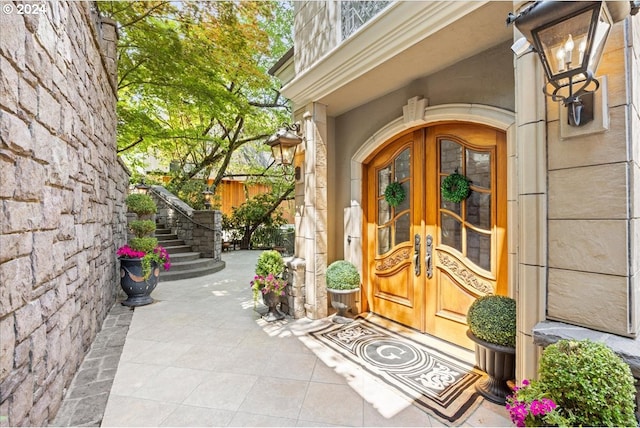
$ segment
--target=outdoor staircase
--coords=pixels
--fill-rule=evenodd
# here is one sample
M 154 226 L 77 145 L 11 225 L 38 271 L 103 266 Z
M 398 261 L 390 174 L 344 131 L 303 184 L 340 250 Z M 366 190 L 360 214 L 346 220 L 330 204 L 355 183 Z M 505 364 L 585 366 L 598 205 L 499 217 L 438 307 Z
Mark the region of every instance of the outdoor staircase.
M 162 271 L 158 281 L 168 281 L 200 277 L 206 275 L 217 272 L 223 269 L 225 265 L 223 262 L 210 258 L 203 258 L 199 252 L 193 252 L 191 247 L 186 244 L 168 229 L 158 225 L 155 232 L 155 236 L 158 240 L 158 244 L 166 249 L 170 257 L 171 267 L 169 271 Z

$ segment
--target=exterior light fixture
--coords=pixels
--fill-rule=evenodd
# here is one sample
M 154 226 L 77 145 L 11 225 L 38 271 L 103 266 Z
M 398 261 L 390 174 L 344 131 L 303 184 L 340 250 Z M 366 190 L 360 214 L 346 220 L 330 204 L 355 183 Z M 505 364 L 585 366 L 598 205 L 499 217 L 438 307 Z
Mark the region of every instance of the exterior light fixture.
M 214 193 L 214 192 L 211 191 L 209 187 L 208 187 L 203 191 L 201 193 L 205 200 L 204 204 L 206 210 L 210 210 L 211 206 L 211 200 Z
M 571 126 L 581 126 L 593 119 L 593 94 L 600 86 L 599 81 L 594 76 L 613 22 L 604 1 L 537 1 L 516 16 L 511 13 L 507 20 L 508 24 L 513 23 L 538 53 L 548 81 L 543 90 L 554 101 L 562 101 L 564 106 L 568 108 L 568 121 Z
M 292 165 L 297 147 L 303 140 L 300 134 L 300 123 L 289 124 L 285 124 L 265 142 L 271 148 L 274 159 L 279 163 L 283 165 Z
M 136 193 L 143 194 L 147 194 L 149 190 L 150 186 L 146 185 L 143 179 L 141 182 L 136 185 L 135 186 Z

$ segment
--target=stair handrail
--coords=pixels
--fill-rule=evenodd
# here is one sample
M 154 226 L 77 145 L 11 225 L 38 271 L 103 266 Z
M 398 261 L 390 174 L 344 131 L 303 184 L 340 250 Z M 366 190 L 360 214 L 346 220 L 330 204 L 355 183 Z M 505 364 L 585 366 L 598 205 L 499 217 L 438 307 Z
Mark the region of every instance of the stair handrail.
M 195 221 L 189 215 L 193 213 L 187 213 L 174 202 L 164 195 L 158 190 L 161 189 L 168 192 L 163 186 L 156 185 L 152 185 L 149 190 L 155 195 L 164 201 L 168 205 L 192 223 L 198 226 L 215 232 L 215 229 L 208 226 Z M 192 212 L 196 210 L 190 207 L 185 203 L 186 206 L 191 209 Z M 181 202 L 183 201 L 177 199 Z

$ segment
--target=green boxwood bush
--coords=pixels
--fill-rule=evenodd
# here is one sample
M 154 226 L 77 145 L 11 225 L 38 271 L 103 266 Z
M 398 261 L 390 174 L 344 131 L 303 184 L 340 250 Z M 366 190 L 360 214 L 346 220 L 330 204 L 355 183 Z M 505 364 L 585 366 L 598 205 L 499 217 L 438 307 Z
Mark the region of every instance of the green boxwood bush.
M 509 347 L 515 347 L 516 325 L 516 303 L 514 299 L 505 296 L 491 295 L 487 295 L 479 298 L 470 306 L 467 316 L 467 321 L 470 331 L 478 338 L 484 341 L 494 344 Z
M 137 237 L 130 240 L 129 244 L 132 249 L 136 251 L 142 251 L 148 253 L 152 253 L 158 244 L 157 238 L 151 237 L 143 237 L 137 238 Z
M 150 220 L 134 220 L 129 222 L 129 226 L 132 231 L 136 237 L 141 238 L 151 234 L 155 231 L 156 225 L 154 221 Z
M 125 200 L 125 204 L 127 205 L 129 211 L 135 213 L 139 216 L 153 214 L 157 212 L 157 208 L 155 203 L 149 195 L 145 194 L 140 194 L 134 193 L 127 196 Z
M 332 289 L 344 290 L 355 289 L 360 286 L 360 275 L 355 266 L 350 262 L 343 260 L 338 260 L 329 265 L 326 271 L 326 282 L 327 288 Z
M 638 426 L 634 415 L 635 401 L 634 379 L 629 366 L 606 345 L 588 340 L 577 341 L 573 340 L 562 340 L 545 349 L 539 363 L 539 374 L 541 386 L 549 397 L 560 407 L 562 416 L 567 419 L 569 426 Z
M 267 277 L 270 273 L 277 277 L 283 273 L 285 267 L 283 259 L 281 255 L 278 251 L 272 250 L 268 250 L 261 253 L 258 259 L 255 272 L 257 275 Z

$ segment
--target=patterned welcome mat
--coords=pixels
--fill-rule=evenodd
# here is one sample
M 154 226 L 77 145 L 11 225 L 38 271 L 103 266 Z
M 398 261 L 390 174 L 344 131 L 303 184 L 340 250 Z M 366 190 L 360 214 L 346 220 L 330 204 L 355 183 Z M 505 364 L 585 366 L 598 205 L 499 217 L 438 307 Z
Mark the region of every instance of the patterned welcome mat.
M 358 318 L 352 323 L 345 325 L 333 324 L 308 333 L 310 337 L 327 347 L 337 352 L 402 393 L 420 407 L 445 421 L 452 423 L 463 422 L 482 400 L 472 385 L 482 377 L 482 373 L 475 369 L 470 365 L 453 357 L 448 356 L 435 349 L 373 323 L 365 319 Z

